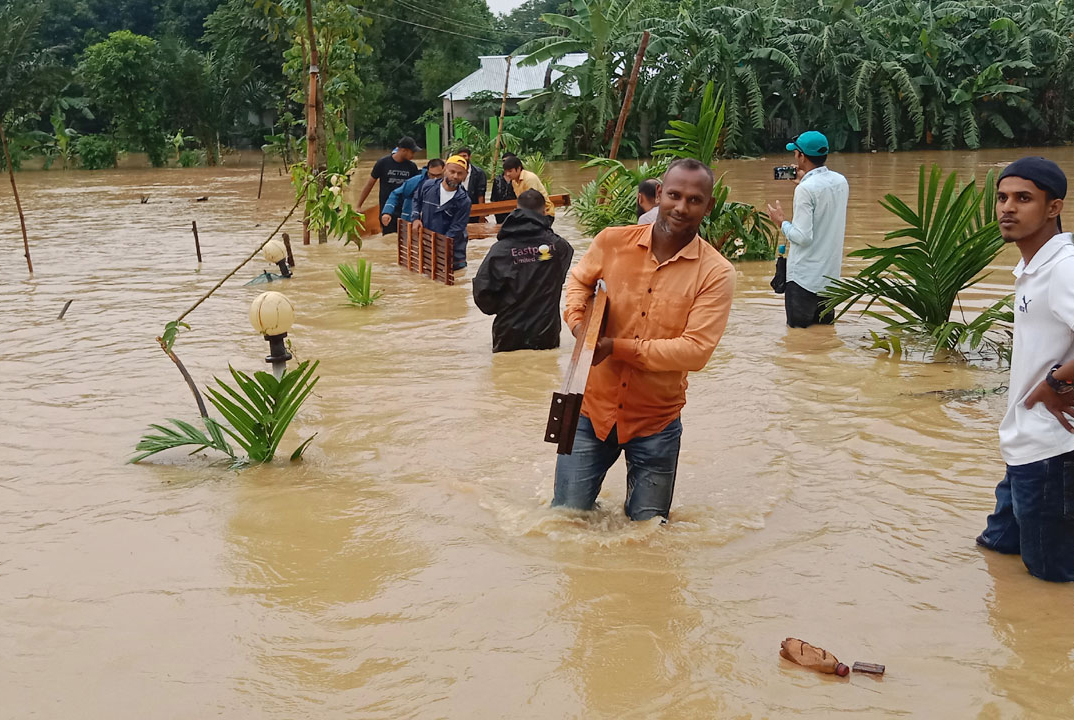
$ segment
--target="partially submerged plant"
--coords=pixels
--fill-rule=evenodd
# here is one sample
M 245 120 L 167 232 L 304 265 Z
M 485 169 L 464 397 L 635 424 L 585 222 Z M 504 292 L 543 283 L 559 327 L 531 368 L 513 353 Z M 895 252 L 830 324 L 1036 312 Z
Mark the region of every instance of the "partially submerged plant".
M 315 173 L 311 172 L 305 164 L 300 163 L 291 167 L 292 183 L 299 199 L 304 199 L 310 232 L 326 231 L 332 237 L 345 239 L 345 244 L 353 242 L 361 247 L 360 230 L 365 217 L 345 199 L 350 180 L 350 172 L 334 173 L 329 178 L 329 183 L 322 189 L 318 188 Z
M 888 338 L 874 333 L 874 346 L 901 354 L 900 334 L 928 343 L 933 352 L 947 351 L 965 359 L 968 351 L 987 350 L 1009 359 L 1013 315 L 1010 296 L 999 300 L 970 321 L 959 303 L 959 294 L 986 278 L 986 267 L 995 260 L 1004 245 L 996 220 L 994 171 L 989 171 L 981 191 L 972 181 L 960 189 L 955 171 L 949 174 L 940 187 L 942 171 L 936 164 L 928 174 L 922 164 L 919 174 L 918 200 L 916 211 L 892 193 L 885 196 L 881 205 L 908 225 L 886 234 L 885 239 L 907 238 L 911 241 L 887 247 L 871 247 L 851 252 L 850 256 L 874 260 L 854 277 L 839 279 L 826 289 L 827 306 L 841 316 L 860 300 L 868 300 L 860 313 L 885 323 Z M 870 309 L 878 302 L 889 314 Z M 960 319 L 951 319 L 957 303 Z
M 278 380 L 269 372 L 255 372 L 253 377 L 229 367 L 236 388 L 215 377 L 218 388 L 208 388 L 207 393 L 210 402 L 228 423 L 223 424 L 206 415 L 202 419 L 206 432 L 202 432 L 189 423 L 174 419 L 167 420 L 173 427 L 160 424 L 150 425 L 158 433 L 144 435 L 135 447 L 136 455 L 128 461 L 135 463 L 162 451 L 180 447 L 195 446 L 190 455 L 206 449 L 218 450 L 232 459 L 234 466 L 271 462 L 287 428 L 320 378 L 312 376 L 320 361 L 305 361 Z M 315 435 L 304 441 L 291 455 L 291 461 L 299 459 Z M 224 435 L 230 437 L 246 454 L 245 458 L 238 457 Z
M 355 268 L 346 263 L 342 263 L 337 266 L 337 276 L 351 303 L 360 306 L 368 306 L 383 295 L 383 290 L 378 290 L 374 294 L 371 290 L 371 263 L 363 258 L 357 258 Z

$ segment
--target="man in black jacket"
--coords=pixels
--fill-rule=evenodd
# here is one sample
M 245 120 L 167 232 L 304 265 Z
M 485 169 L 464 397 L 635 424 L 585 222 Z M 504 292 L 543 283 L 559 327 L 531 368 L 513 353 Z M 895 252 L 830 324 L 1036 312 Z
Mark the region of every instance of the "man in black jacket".
M 490 201 L 494 203 L 500 201 L 517 199 L 512 183 L 503 176 L 502 172 L 494 178 Z M 497 224 L 502 224 L 508 215 L 508 213 L 504 213 L 495 215 Z M 515 153 L 505 152 L 503 158 L 511 157 L 515 157 Z
M 493 353 L 523 349 L 551 349 L 559 347 L 561 323 L 559 310 L 562 288 L 573 257 L 573 249 L 568 242 L 551 231 L 544 213 L 544 197 L 536 190 L 527 190 L 518 199 L 518 207 L 504 221 L 497 240 L 490 249 L 473 281 L 474 301 L 484 314 L 496 315 L 493 325 Z
M 463 147 L 456 153 L 465 159 L 469 167 L 463 186 L 465 187 L 473 205 L 484 204 L 487 187 L 487 174 L 482 169 L 471 161 L 471 148 Z M 471 217 L 469 222 L 474 223 L 484 222 L 484 218 Z

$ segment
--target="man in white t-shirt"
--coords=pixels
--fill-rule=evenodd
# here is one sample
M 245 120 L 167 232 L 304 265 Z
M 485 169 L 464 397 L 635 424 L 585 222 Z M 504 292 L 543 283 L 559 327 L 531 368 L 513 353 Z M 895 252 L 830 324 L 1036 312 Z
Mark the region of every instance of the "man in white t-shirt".
M 1011 363 L 1008 408 L 1000 426 L 1000 449 L 1007 466 L 1005 477 L 996 488 L 997 505 L 977 543 L 983 547 L 1003 553 L 1020 554 L 1030 574 L 1049 581 L 1074 581 L 1074 425 L 1070 422 L 1074 414 L 1074 246 L 1071 233 L 1061 233 L 1060 214 L 1067 189 L 1067 177 L 1055 163 L 1040 157 L 1025 157 L 1009 165 L 1000 175 L 997 194 L 997 213 L 1003 240 L 1016 243 L 1022 257 L 1015 269 L 1014 343 Z

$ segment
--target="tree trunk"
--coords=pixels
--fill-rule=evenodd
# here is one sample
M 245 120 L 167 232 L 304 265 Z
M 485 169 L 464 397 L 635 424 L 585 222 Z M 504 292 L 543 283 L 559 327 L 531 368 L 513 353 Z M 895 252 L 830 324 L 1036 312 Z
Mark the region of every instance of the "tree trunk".
M 29 272 L 32 278 L 33 270 L 24 215 L 15 179 L 13 165 L 9 152 L 6 137 L 1 122 L 0 125 L 0 138 L 15 202 L 20 222 L 21 230 L 24 242 L 24 253 L 27 263 Z
M 309 50 L 309 80 L 307 88 L 306 106 L 307 134 L 307 154 L 306 163 L 310 172 L 316 173 L 318 165 L 318 135 L 317 128 L 320 121 L 318 111 L 319 61 L 313 23 L 313 14 L 311 0 L 305 0 L 307 31 L 307 39 Z M 310 244 L 310 234 L 308 224 L 308 214 L 304 218 L 303 244 Z M 318 191 L 322 188 L 323 180 L 318 180 L 317 185 Z
M 317 183 L 318 191 L 323 191 L 327 184 L 328 180 L 326 176 L 327 164 L 327 158 L 326 145 L 327 141 L 324 102 L 324 91 L 323 72 L 318 72 L 317 77 L 316 108 L 316 127 L 317 139 L 316 170 L 319 175 Z M 321 228 L 318 232 L 318 244 L 328 243 L 327 228 Z
M 625 127 L 626 120 L 629 113 L 637 83 L 640 69 L 649 41 L 650 35 L 649 31 L 645 31 L 635 58 L 625 96 L 616 127 L 609 156 L 612 160 L 616 158 Z

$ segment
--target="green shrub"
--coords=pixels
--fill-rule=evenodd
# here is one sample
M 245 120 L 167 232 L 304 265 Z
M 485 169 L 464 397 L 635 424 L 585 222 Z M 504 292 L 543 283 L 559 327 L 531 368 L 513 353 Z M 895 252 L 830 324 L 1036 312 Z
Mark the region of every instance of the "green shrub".
M 98 135 L 84 135 L 78 139 L 77 145 L 81 168 L 89 170 L 94 170 L 112 168 L 116 166 L 118 158 L 118 149 L 114 140 L 108 136 Z
M 181 167 L 186 168 L 196 167 L 204 164 L 204 153 L 200 151 L 188 149 L 184 149 L 179 154 L 178 159 L 178 163 Z

